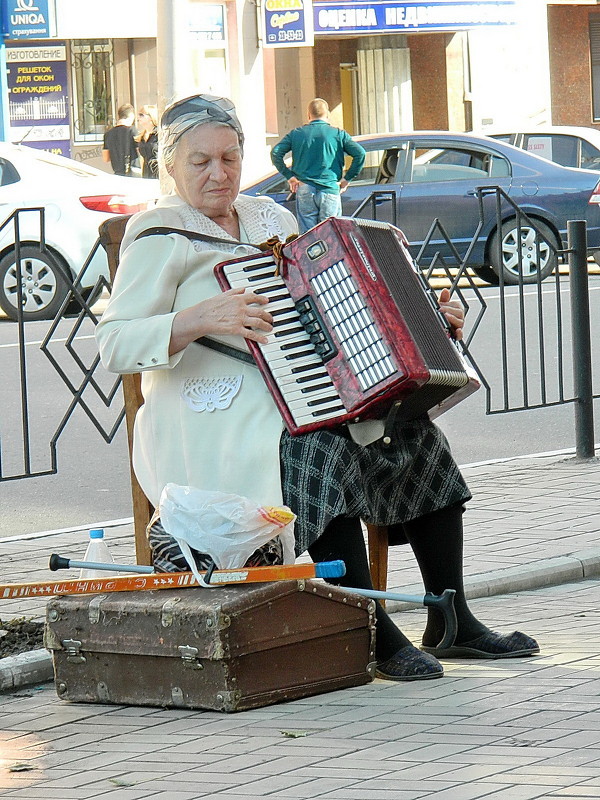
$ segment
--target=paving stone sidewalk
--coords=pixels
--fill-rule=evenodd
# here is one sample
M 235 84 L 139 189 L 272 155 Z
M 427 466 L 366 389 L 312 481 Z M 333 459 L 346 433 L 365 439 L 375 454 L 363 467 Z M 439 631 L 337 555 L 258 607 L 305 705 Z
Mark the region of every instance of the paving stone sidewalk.
M 473 606 L 482 619 L 500 621 L 507 630 L 519 627 L 538 636 L 543 653 L 533 658 L 485 662 L 447 661 L 444 679 L 410 684 L 376 681 L 368 685 L 238 714 L 67 703 L 58 700 L 51 683 L 4 696 L 0 712 L 0 790 L 5 798 L 145 800 L 247 800 L 261 796 L 283 800 L 415 800 L 434 797 L 438 800 L 519 800 L 600 798 L 600 581 L 592 580 L 535 591 L 475 600 Z M 399 613 L 402 626 L 416 641 L 424 623 L 424 610 Z
M 443 680 L 396 684 L 378 680 L 365 686 L 237 714 L 63 703 L 49 683 L 3 694 L 0 709 L 0 789 L 3 797 L 56 799 L 89 798 L 176 800 L 269 797 L 291 800 L 417 800 L 436 796 L 437 800 L 600 798 L 600 549 L 597 542 L 600 525 L 600 464 L 560 456 L 471 466 L 463 469 L 475 496 L 466 515 L 466 572 L 476 614 L 495 628 L 524 630 L 539 638 L 543 654 L 530 659 L 483 662 L 447 661 Z M 0 544 L 0 582 L 48 580 L 47 560 L 52 551 L 74 558 L 84 555 L 86 531 Z M 394 591 L 421 590 L 416 567 L 407 547 L 393 549 L 389 585 Z M 0 616 L 43 616 L 42 599 L 0 601 Z M 107 532 L 115 559 L 133 563 L 130 525 Z M 424 626 L 424 609 L 399 612 L 397 622 L 416 643 Z

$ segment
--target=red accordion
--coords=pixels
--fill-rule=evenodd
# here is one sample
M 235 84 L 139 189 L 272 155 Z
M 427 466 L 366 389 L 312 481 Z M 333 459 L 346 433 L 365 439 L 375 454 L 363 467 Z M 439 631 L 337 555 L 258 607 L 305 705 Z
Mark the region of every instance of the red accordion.
M 433 417 L 474 391 L 479 385 L 458 348 L 433 293 L 410 256 L 402 232 L 390 224 L 341 217 L 331 218 L 284 246 L 280 270 L 269 252 L 220 263 L 214 272 L 222 289 L 243 287 L 268 297 L 275 327 L 266 346 L 248 340 L 249 347 L 291 434 L 385 416 L 393 406 L 396 418 L 410 419 L 427 412 Z

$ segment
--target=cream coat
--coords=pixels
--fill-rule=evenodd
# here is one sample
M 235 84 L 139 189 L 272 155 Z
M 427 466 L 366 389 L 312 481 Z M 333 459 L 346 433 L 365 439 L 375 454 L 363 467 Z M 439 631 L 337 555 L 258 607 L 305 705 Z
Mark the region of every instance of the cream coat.
M 222 261 L 256 252 L 253 248 L 242 246 L 208 218 L 186 205 L 179 197 L 164 197 L 155 209 L 135 215 L 129 223 L 123 242 L 120 264 L 109 303 L 95 331 L 102 361 L 107 370 L 121 374 L 141 372 L 144 401 L 135 422 L 133 465 L 141 487 L 155 507 L 167 482 L 241 495 L 263 504 L 282 505 L 279 453 L 282 419 L 257 368 L 194 343 L 172 357 L 167 354 L 174 314 L 220 291 L 212 268 Z M 276 234 L 283 239 L 298 230 L 294 216 L 269 199 L 239 196 L 235 203 L 246 241 L 259 243 Z M 208 378 L 237 380 L 241 376 L 241 387 L 228 408 L 194 412 L 181 396 L 187 379 Z M 136 235 L 153 226 L 183 227 L 231 240 L 231 246 L 191 242 L 181 234 L 155 235 L 134 241 Z M 231 345 L 245 350 L 243 339 L 236 337 L 219 337 Z

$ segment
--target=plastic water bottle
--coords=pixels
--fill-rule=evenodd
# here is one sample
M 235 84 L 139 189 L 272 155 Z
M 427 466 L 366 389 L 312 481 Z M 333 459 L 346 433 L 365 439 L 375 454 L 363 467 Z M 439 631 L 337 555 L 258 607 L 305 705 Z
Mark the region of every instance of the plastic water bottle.
M 114 561 L 104 538 L 104 529 L 93 529 L 89 531 L 89 542 L 83 560 L 101 563 L 113 563 Z M 80 578 L 115 577 L 116 573 L 111 571 L 90 569 L 82 569 L 80 572 Z

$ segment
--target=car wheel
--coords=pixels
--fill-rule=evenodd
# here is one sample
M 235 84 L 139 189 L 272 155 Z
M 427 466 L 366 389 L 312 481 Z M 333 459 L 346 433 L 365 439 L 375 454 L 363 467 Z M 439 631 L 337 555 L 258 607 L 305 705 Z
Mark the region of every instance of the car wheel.
M 489 258 L 492 268 L 499 277 L 502 272 L 505 284 L 519 284 L 520 260 L 522 265 L 523 283 L 528 284 L 537 282 L 539 272 L 542 281 L 554 271 L 558 263 L 556 251 L 558 244 L 555 236 L 547 225 L 540 221 L 535 221 L 535 228 L 525 223 L 519 228 L 516 218 L 506 221 L 502 226 L 500 243 L 497 230 L 491 237 L 489 251 Z
M 492 267 L 485 265 L 480 265 L 482 266 L 471 267 L 476 276 L 482 280 L 492 285 L 498 285 L 499 281 L 499 277 Z
M 68 273 L 68 268 L 60 257 L 49 251 L 43 252 L 33 244 L 20 247 L 21 264 L 22 308 L 24 320 L 29 321 L 52 319 L 56 316 L 69 290 L 69 286 L 65 277 Z M 0 308 L 13 320 L 17 320 L 18 290 L 18 268 L 15 251 L 10 251 L 0 261 Z

